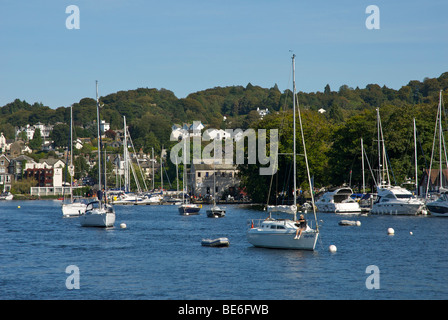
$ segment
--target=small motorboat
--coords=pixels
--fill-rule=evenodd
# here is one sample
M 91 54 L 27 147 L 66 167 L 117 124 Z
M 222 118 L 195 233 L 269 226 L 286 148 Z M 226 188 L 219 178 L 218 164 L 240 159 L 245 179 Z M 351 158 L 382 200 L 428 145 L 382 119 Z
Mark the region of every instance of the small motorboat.
M 222 238 L 212 239 L 202 239 L 201 244 L 203 245 L 201 246 L 218 247 L 228 247 L 230 244 L 229 239 L 225 237 L 220 237 Z
M 223 208 L 221 208 L 215 205 L 206 211 L 207 215 L 207 217 L 213 218 L 217 218 L 224 217 L 226 213 L 225 209 Z
M 202 205 L 192 204 L 188 203 L 184 203 L 178 207 L 179 214 L 182 215 L 198 215 L 200 210 L 202 207 Z

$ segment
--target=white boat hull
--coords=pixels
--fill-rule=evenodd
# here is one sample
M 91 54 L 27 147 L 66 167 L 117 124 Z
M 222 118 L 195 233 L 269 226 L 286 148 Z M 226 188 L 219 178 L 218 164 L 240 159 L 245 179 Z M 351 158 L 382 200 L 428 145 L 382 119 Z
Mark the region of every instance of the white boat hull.
M 326 192 L 322 197 L 315 202 L 315 206 L 319 212 L 327 213 L 346 214 L 361 214 L 361 208 L 358 202 L 351 198 L 353 191 L 351 188 L 346 187 L 342 187 L 334 190 Z
M 114 208 L 110 205 L 104 205 L 100 208 L 95 206 L 98 206 L 98 202 L 94 202 L 87 205 L 87 209 L 85 213 L 80 218 L 80 222 L 82 227 L 99 227 L 106 228 L 113 227 L 115 222 L 115 213 Z
M 370 212 L 372 214 L 395 215 L 416 215 L 421 213 L 423 209 L 423 204 L 419 203 L 402 203 L 398 204 L 374 204 Z
M 315 248 L 319 233 L 315 230 L 308 228 L 304 231 L 302 233 L 299 239 L 295 239 L 297 228 L 292 228 L 290 223 L 294 224 L 295 223 L 289 220 L 286 224 L 281 221 L 267 221 L 265 226 L 255 227 L 250 228 L 247 232 L 247 239 L 253 246 L 258 247 L 280 249 L 308 250 L 313 251 Z M 270 226 L 273 225 L 285 226 L 285 229 L 274 229 Z
M 64 217 L 73 217 L 82 215 L 85 213 L 87 205 L 82 203 L 78 203 L 74 203 L 63 204 L 62 207 L 62 212 Z
M 327 213 L 348 214 L 360 214 L 361 212 L 361 208 L 357 202 L 343 203 L 334 203 L 320 204 L 316 202 L 317 211 L 320 212 Z
M 113 227 L 115 222 L 115 213 L 101 212 L 91 212 L 81 216 L 80 218 L 81 220 L 81 226 L 86 227 L 101 227 L 106 228 Z M 97 210 L 92 210 L 95 211 L 99 211 Z

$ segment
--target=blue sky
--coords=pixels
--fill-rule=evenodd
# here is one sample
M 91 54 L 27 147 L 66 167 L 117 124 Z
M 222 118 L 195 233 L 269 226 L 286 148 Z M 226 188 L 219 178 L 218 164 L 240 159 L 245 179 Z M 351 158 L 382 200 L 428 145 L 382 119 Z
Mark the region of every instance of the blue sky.
M 397 89 L 411 80 L 422 80 L 426 77 L 437 77 L 448 70 L 448 0 L 417 1 L 413 0 L 274 0 L 205 0 L 199 1 L 89 0 L 82 1 L 44 0 L 40 1 L 0 0 L 0 107 L 18 98 L 31 103 L 40 102 L 53 108 L 70 105 L 85 97 L 95 97 L 95 80 L 99 81 L 100 95 L 142 87 L 170 89 L 180 99 L 194 92 L 218 86 L 245 85 L 249 83 L 268 88 L 277 83 L 282 91 L 291 87 L 290 73 L 291 49 L 296 54 L 297 90 L 308 92 L 322 91 L 327 83 L 336 91 L 343 84 L 363 88 L 371 82 Z M 364 24 L 368 16 L 365 12 L 367 5 L 377 5 L 380 10 L 380 30 L 368 30 Z M 77 5 L 80 11 L 80 29 L 66 29 L 66 20 L 69 15 L 65 12 L 68 5 Z

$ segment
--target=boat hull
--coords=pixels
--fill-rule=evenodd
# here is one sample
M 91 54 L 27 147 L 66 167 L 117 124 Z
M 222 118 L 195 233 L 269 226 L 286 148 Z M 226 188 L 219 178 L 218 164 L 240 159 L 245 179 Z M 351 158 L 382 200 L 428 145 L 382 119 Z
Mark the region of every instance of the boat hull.
M 72 217 L 79 216 L 84 214 L 86 210 L 86 204 L 80 203 L 69 203 L 67 204 L 63 204 L 62 207 L 62 212 L 64 217 Z
M 109 204 L 101 206 L 98 201 L 88 203 L 86 211 L 80 218 L 80 223 L 82 227 L 95 227 L 106 228 L 113 227 L 115 222 L 115 212 L 113 207 Z
M 247 232 L 247 241 L 256 247 L 280 249 L 308 250 L 313 251 L 315 247 L 318 238 L 319 232 L 307 226 L 306 230 L 302 231 L 301 235 L 299 239 L 295 238 L 298 228 L 296 222 L 288 219 L 286 220 L 278 220 L 268 219 L 258 223 L 258 226 L 254 227 L 254 221 L 251 222 L 251 227 Z
M 90 212 L 92 213 L 87 213 L 81 216 L 80 218 L 80 222 L 82 227 L 99 227 L 106 228 L 113 227 L 115 222 L 115 213 L 105 212 Z
M 179 214 L 184 215 L 198 215 L 201 208 L 199 206 L 195 205 L 182 205 L 178 207 Z
M 316 202 L 317 211 L 325 213 L 349 214 L 360 214 L 361 212 L 361 208 L 357 202 L 343 203 L 334 203 L 320 204 Z
M 276 233 L 258 232 L 252 229 L 247 232 L 247 238 L 249 243 L 256 247 L 279 249 L 309 250 L 312 251 L 314 250 L 318 237 L 318 232 L 315 231 L 307 232 L 304 231 L 299 239 L 294 239 L 295 235 L 295 232 L 283 233 Z
M 438 204 L 437 201 L 433 203 L 428 203 L 426 206 L 432 216 L 444 217 L 448 217 L 448 206 L 445 204 Z
M 417 203 L 404 203 L 400 204 L 374 204 L 370 212 L 372 214 L 395 215 L 416 215 L 421 213 L 423 209 L 423 204 Z

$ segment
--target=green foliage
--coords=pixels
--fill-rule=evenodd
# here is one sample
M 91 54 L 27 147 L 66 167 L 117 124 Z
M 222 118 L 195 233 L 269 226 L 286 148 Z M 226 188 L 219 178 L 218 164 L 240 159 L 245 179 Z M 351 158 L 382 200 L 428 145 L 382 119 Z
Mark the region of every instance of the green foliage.
M 337 185 L 350 181 L 350 170 L 352 186 L 359 185 L 361 180 L 361 159 L 360 138 L 362 137 L 372 168 L 376 165 L 377 154 L 376 107 L 380 110 L 388 155 L 396 182 L 401 183 L 407 177 L 413 177 L 413 159 L 412 118 L 416 118 L 421 147 L 418 157 L 419 171 L 429 162 L 439 90 L 448 90 L 448 71 L 437 78 L 426 78 L 422 81 L 414 80 L 396 90 L 375 84 L 369 84 L 363 89 L 344 86 L 333 92 L 328 84 L 322 92 L 298 93 L 311 172 L 316 186 Z M 122 130 L 125 115 L 135 149 L 148 153 L 154 148 L 156 154 L 160 154 L 162 146 L 169 149 L 175 142 L 170 141 L 171 126 L 199 120 L 210 128 L 274 129 L 281 128 L 280 141 L 280 153 L 292 153 L 292 90 L 279 91 L 277 84 L 268 89 L 250 83 L 245 86 L 216 87 L 193 93 L 184 98 L 178 99 L 173 92 L 165 89 L 139 88 L 135 90 L 121 91 L 101 97 L 101 118 L 110 124 L 113 131 Z M 40 123 L 55 125 L 51 138 L 57 146 L 66 147 L 68 143 L 70 114 L 69 107 L 50 108 L 40 103 L 30 103 L 17 99 L 0 108 L 0 129 L 8 139 L 14 138 L 14 127 Z M 89 97 L 73 104 L 75 137 L 91 138 L 94 144 L 96 140 L 96 100 Z M 266 188 L 271 182 L 271 176 L 258 176 L 258 165 L 243 165 L 241 169 L 243 185 L 254 200 L 266 201 Z M 283 188 L 278 181 L 286 180 L 290 170 L 291 156 L 279 156 L 279 172 L 273 181 L 278 191 Z M 308 183 L 305 175 L 303 157 L 297 156 L 297 179 L 303 187 Z M 96 149 L 96 145 L 85 144 L 83 149 L 78 152 L 82 157 Z M 270 114 L 261 120 L 256 109 L 269 109 Z M 38 143 L 38 135 L 29 143 L 35 147 Z M 298 139 L 297 154 L 304 153 Z M 78 163 L 77 167 L 85 174 L 84 164 Z M 327 110 L 323 115 L 316 112 L 321 108 Z

